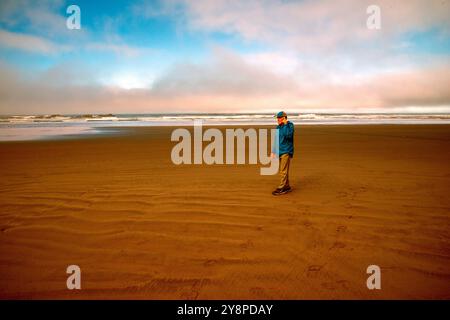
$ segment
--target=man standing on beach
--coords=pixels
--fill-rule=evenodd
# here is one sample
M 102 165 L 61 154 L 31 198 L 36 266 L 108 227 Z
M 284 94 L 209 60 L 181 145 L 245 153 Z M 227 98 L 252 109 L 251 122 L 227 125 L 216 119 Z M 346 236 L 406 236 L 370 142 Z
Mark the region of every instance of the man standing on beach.
M 274 195 L 281 195 L 290 192 L 291 188 L 289 184 L 289 171 L 290 161 L 293 156 L 294 150 L 294 146 L 293 142 L 294 138 L 294 124 L 287 120 L 287 113 L 281 111 L 276 114 L 278 124 L 277 128 L 279 140 L 279 149 L 277 154 L 276 150 L 273 150 L 271 155 L 272 157 L 279 156 L 279 165 L 280 183 L 278 187 L 271 193 Z

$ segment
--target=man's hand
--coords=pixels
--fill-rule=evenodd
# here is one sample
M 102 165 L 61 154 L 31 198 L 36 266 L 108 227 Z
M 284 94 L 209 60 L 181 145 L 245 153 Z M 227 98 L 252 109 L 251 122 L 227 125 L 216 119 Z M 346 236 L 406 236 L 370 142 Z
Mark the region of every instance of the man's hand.
M 276 158 L 276 157 L 275 153 L 271 153 L 271 158 Z

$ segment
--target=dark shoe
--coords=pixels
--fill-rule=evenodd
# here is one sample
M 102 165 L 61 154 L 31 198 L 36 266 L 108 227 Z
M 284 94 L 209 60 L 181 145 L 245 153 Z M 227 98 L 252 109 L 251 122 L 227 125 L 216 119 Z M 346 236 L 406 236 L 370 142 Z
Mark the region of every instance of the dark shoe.
M 281 189 L 277 188 L 276 190 L 271 193 L 274 195 L 282 195 L 287 193 L 291 191 L 291 187 L 289 186 L 287 187 L 285 187 Z
M 288 187 L 284 187 L 281 191 L 280 189 L 280 195 L 285 194 L 291 191 L 291 187 L 289 185 Z
M 278 188 L 276 189 L 271 193 L 274 195 L 280 195 L 280 191 L 281 193 L 282 189 Z

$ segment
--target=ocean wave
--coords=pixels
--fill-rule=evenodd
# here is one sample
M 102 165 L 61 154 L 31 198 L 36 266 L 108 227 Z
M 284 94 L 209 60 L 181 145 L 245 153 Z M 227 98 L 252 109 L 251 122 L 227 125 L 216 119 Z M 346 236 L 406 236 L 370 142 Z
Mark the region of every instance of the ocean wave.
M 221 123 L 240 123 L 244 122 L 255 123 L 274 123 L 274 118 L 273 114 L 265 114 L 172 114 L 168 115 L 154 114 L 91 114 L 69 115 L 51 114 L 53 115 L 24 115 L 0 116 L 0 123 L 21 124 L 34 123 L 38 124 L 43 123 L 56 123 L 61 122 L 69 124 L 72 123 L 108 123 L 120 122 L 153 123 L 174 123 L 198 120 L 202 120 L 206 122 Z M 356 122 L 386 121 L 390 122 L 415 121 L 446 121 L 450 122 L 450 114 L 381 114 L 377 113 L 369 114 L 354 114 L 308 113 L 303 114 L 295 113 L 289 115 L 289 119 L 293 121 L 308 122 L 331 122 L 335 121 L 350 122 Z

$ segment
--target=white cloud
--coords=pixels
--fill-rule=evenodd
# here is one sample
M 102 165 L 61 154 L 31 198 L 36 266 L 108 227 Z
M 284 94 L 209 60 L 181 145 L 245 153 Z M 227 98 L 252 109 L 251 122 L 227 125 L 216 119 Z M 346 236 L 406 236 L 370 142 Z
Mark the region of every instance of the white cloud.
M 153 91 L 158 94 L 167 95 L 180 95 L 211 94 L 248 96 L 271 92 L 273 95 L 281 92 L 287 92 L 295 88 L 295 83 L 289 78 L 278 74 L 260 65 L 251 64 L 234 52 L 221 48 L 214 48 L 210 60 L 201 64 L 187 63 L 179 63 L 170 68 L 167 72 L 154 82 Z
M 243 111 L 256 112 L 266 111 L 277 106 L 282 106 L 289 111 L 322 111 L 361 112 L 374 111 L 383 112 L 408 110 L 421 107 L 421 111 L 445 110 L 450 113 L 450 64 L 446 63 L 424 68 L 377 75 L 349 83 L 322 81 L 321 76 L 311 77 L 309 81 L 294 81 L 290 75 L 275 73 L 262 66 L 249 63 L 237 54 L 228 50 L 216 49 L 206 64 L 187 63 L 175 65 L 160 76 L 156 76 L 152 86 L 145 86 L 150 78 L 138 73 L 125 73 L 112 75 L 104 70 L 100 70 L 88 65 L 60 65 L 40 74 L 30 77 L 7 65 L 0 63 L 0 113 L 58 113 L 127 112 L 131 113 L 148 112 L 235 112 Z M 99 74 L 110 77 L 109 83 L 98 83 Z
M 448 19 L 449 1 L 435 0 L 422 0 L 400 1 L 379 0 L 375 3 L 381 7 L 382 27 L 380 31 L 367 30 L 366 23 L 367 16 L 366 9 L 374 1 L 366 0 L 342 0 L 338 1 L 318 0 L 293 1 L 273 0 L 250 0 L 246 1 L 232 0 L 199 0 L 195 1 L 183 0 L 171 0 L 163 12 L 170 12 L 170 8 L 180 15 L 179 5 L 183 5 L 185 20 L 190 29 L 201 32 L 222 32 L 236 34 L 247 40 L 264 42 L 273 47 L 281 46 L 294 48 L 300 51 L 338 50 L 356 42 L 361 42 L 375 40 L 391 40 L 401 33 L 407 32 L 428 30 L 435 27 L 448 35 L 450 28 L 450 20 Z
M 17 49 L 29 52 L 44 54 L 55 54 L 60 52 L 67 51 L 70 49 L 69 47 L 64 45 L 60 45 L 48 40 L 41 37 L 30 35 L 18 33 L 9 32 L 4 30 L 0 30 L 0 46 Z

